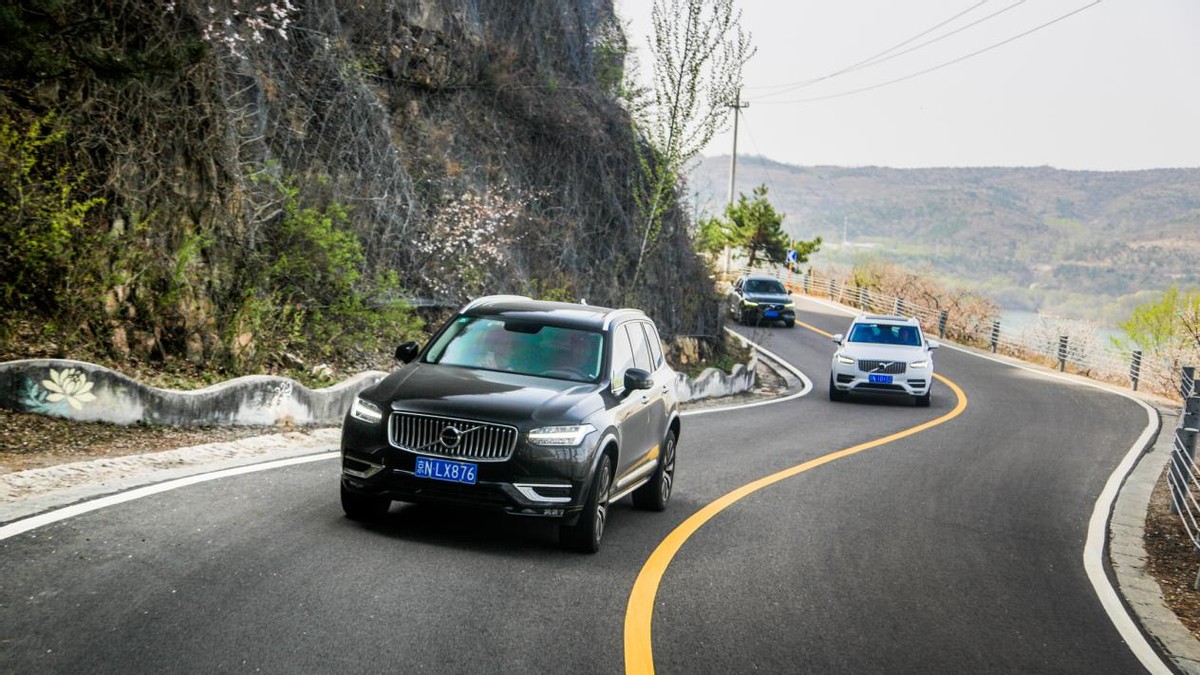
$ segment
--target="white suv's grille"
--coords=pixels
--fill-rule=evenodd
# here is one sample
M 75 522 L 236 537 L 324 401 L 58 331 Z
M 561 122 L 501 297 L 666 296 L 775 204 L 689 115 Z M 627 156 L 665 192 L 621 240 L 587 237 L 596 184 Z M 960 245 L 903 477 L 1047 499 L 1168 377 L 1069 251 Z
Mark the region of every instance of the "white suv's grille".
M 867 373 L 890 374 L 904 374 L 906 371 L 906 363 L 902 361 L 895 362 L 878 360 L 859 360 L 858 365 L 859 369 Z
M 393 445 L 404 450 L 426 454 L 479 461 L 503 461 L 510 458 L 514 450 L 518 433 L 515 427 L 453 418 L 397 412 L 390 417 L 390 437 Z

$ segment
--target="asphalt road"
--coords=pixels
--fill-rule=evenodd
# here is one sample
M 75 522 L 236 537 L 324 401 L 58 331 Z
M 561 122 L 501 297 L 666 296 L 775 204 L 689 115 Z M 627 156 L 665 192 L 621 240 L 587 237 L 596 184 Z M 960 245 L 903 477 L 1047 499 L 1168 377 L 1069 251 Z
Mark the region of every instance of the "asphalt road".
M 627 653 L 642 649 L 659 673 L 800 672 L 910 672 L 1133 673 L 1145 671 L 1112 625 L 1085 574 L 1082 555 L 1091 510 L 1107 479 L 1144 429 L 1146 413 L 1126 399 L 945 348 L 936 353 L 937 371 L 961 387 L 967 402 L 954 418 L 889 442 L 831 459 L 830 455 L 948 416 L 962 401 L 941 383 L 928 410 L 886 398 L 832 404 L 824 394 L 832 342 L 801 325 L 745 332 L 809 375 L 817 385 L 811 394 L 785 403 L 687 417 L 680 442 L 676 492 L 665 514 L 637 512 L 626 501 L 614 507 L 601 553 L 588 557 L 559 549 L 554 528 L 540 523 L 398 504 L 383 525 L 366 526 L 344 519 L 338 502 L 336 461 L 322 461 L 207 482 L 95 511 L 0 541 L 0 672 L 540 672 L 617 673 L 625 670 Z M 625 630 L 641 601 L 633 591 L 645 566 L 660 574 L 646 606 L 653 632 Z M 814 304 L 803 304 L 800 320 L 825 332 L 841 332 L 849 318 Z M 815 465 L 727 502 L 717 513 L 710 505 L 733 491 L 811 460 Z M 654 563 L 673 530 L 699 521 L 666 564 Z

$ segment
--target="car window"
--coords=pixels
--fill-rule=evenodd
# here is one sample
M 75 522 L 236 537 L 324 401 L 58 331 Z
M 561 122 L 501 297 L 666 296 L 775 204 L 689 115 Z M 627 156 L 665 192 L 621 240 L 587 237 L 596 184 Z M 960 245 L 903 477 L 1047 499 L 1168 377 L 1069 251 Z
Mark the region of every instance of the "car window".
M 630 340 L 633 347 L 634 359 L 635 366 L 648 372 L 652 372 L 656 369 L 653 363 L 653 358 L 644 331 L 641 327 L 641 322 L 632 322 L 625 325 L 628 332 Z
M 756 293 L 769 293 L 784 294 L 786 292 L 781 283 L 775 280 L 749 280 L 746 284 L 746 288 L 747 292 Z
M 426 358 L 426 362 L 579 381 L 596 381 L 600 373 L 603 339 L 599 333 L 527 322 L 506 321 L 496 317 L 459 317 L 437 340 Z
M 915 326 L 865 322 L 855 324 L 849 338 L 849 342 L 898 345 L 905 346 L 920 346 L 922 342 L 919 331 Z
M 653 367 L 650 369 L 652 372 L 663 366 L 665 359 L 661 347 L 661 341 L 653 324 L 646 322 L 642 322 L 642 327 L 645 331 L 646 337 L 651 353 Z
M 624 374 L 629 368 L 634 367 L 634 352 L 629 339 L 627 327 L 623 325 L 614 330 L 613 334 L 611 379 L 613 390 L 618 391 L 624 388 Z

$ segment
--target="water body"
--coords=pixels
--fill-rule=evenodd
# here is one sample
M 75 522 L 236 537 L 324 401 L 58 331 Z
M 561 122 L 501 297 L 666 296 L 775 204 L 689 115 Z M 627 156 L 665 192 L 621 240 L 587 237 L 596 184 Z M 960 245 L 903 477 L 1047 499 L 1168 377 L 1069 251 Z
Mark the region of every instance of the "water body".
M 1057 326 L 1068 334 L 1080 332 L 1090 332 L 1105 346 L 1112 344 L 1112 339 L 1122 339 L 1126 337 L 1124 331 L 1111 326 L 1104 326 L 1083 320 L 1054 316 L 1050 316 L 1023 310 L 1001 310 L 1000 315 L 1001 326 L 1004 333 L 1021 334 L 1028 333 Z

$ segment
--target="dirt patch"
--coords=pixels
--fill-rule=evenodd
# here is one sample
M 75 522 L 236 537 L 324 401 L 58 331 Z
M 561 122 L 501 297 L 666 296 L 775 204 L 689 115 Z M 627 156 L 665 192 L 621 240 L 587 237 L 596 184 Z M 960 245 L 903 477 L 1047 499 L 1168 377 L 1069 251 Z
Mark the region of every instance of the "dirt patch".
M 1171 513 L 1171 499 L 1165 470 L 1152 493 L 1145 524 L 1145 546 L 1147 553 L 1147 570 L 1158 582 L 1166 603 L 1195 638 L 1200 639 L 1200 593 L 1195 587 L 1200 566 L 1200 557 L 1187 532 L 1179 515 Z
M 97 422 L 81 422 L 0 409 L 0 474 L 72 462 L 172 450 L 197 445 L 279 433 L 290 429 L 271 426 L 180 427 L 136 425 L 128 426 Z

